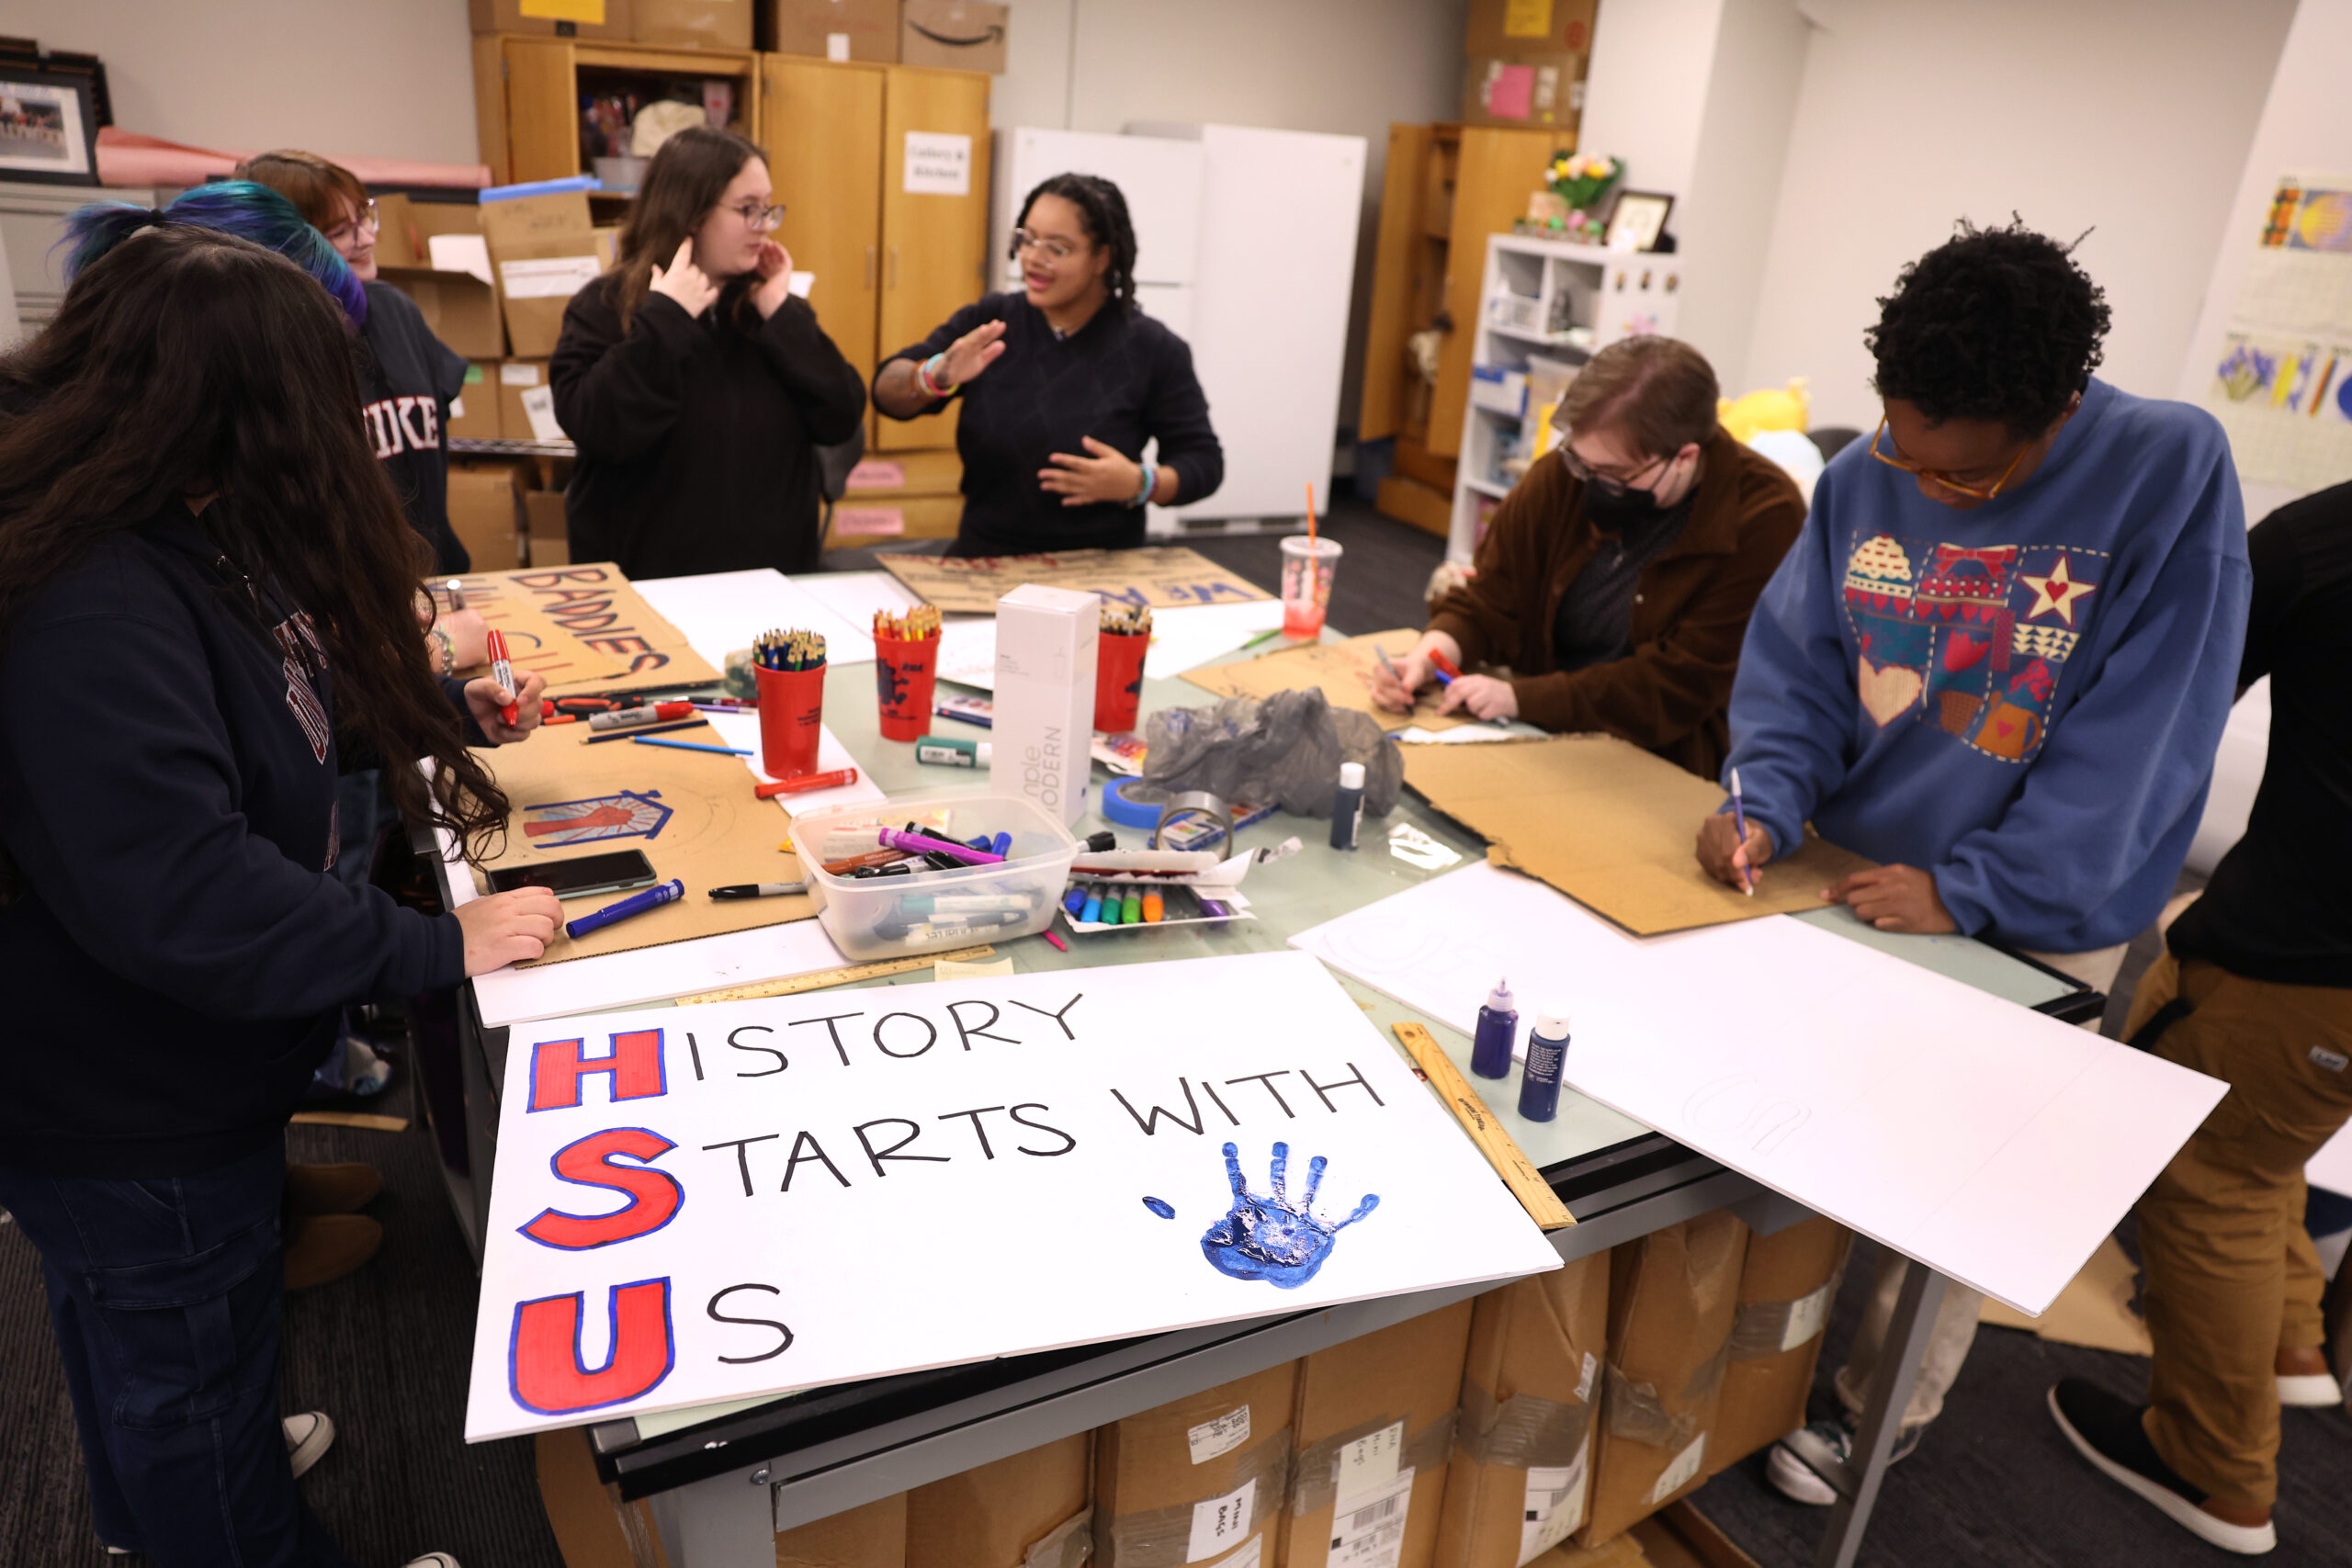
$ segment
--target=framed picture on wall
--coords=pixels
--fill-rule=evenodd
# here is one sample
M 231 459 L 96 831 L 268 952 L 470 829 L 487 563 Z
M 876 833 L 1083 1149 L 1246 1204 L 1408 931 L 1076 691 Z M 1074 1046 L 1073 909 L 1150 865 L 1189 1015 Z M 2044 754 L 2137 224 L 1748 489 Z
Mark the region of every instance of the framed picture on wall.
M 0 66 L 0 179 L 95 186 L 98 182 L 95 155 L 96 127 L 88 78 L 56 75 L 18 66 Z
M 1672 195 L 1627 189 L 1620 192 L 1611 211 L 1604 243 L 1611 250 L 1653 251 L 1657 248 L 1674 202 Z

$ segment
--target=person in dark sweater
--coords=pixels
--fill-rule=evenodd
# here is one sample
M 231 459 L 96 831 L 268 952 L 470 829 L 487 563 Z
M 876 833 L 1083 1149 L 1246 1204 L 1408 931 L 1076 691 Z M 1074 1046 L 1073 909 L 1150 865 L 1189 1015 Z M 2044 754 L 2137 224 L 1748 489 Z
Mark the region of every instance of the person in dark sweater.
M 507 806 L 468 742 L 517 740 L 537 719 L 538 682 L 435 685 L 414 623 L 413 538 L 351 412 L 349 337 L 334 302 L 302 270 L 257 244 L 136 211 L 117 219 L 119 242 L 79 266 L 54 321 L 0 362 L 0 973 L 17 1021 L 0 1033 L 0 1201 L 40 1254 L 101 1540 L 164 1564 L 341 1565 L 346 1561 L 300 1502 L 277 1406 L 283 1130 L 348 1000 L 437 987 L 541 953 L 560 916 L 548 895 L 503 895 L 431 918 L 336 879 L 335 775 L 353 762 L 383 761 L 404 810 L 441 813 L 478 853 Z M 316 1415 L 299 1418 L 309 1461 L 332 1429 Z
M 2165 952 L 2138 985 L 2126 1032 L 2132 1044 L 2228 1083 L 2231 1091 L 2143 1196 L 2137 1210 L 2153 1362 L 2145 1406 L 2072 1378 L 2052 1389 L 2051 1406 L 2067 1438 L 2098 1471 L 2209 1542 L 2243 1553 L 2271 1550 L 2281 1404 L 2338 1406 L 2344 1398 L 2322 1352 L 2324 1274 L 2305 1226 L 2305 1163 L 2352 1118 L 2352 700 L 2343 675 L 2352 665 L 2352 483 L 2307 496 L 2271 513 L 2248 535 L 2253 594 L 2238 687 L 2271 678 L 2268 760 L 2245 835 L 2222 858 L 2204 893 L 2169 926 Z
M 558 420 L 580 451 L 565 502 L 571 559 L 614 561 L 631 578 L 650 578 L 766 567 L 795 573 L 817 568 L 821 551 L 818 447 L 848 441 L 863 422 L 865 390 L 806 301 L 790 293 L 791 258 L 769 236 L 781 220 L 765 163 L 753 144 L 725 130 L 700 126 L 677 132 L 653 158 L 620 240 L 616 266 L 571 300 L 549 370 Z
M 956 434 L 965 503 L 952 556 L 1014 555 L 1087 547 L 1134 547 L 1145 543 L 1145 504 L 1170 506 L 1204 499 L 1223 481 L 1223 455 L 1184 341 L 1141 311 L 1135 300 L 1136 242 L 1124 197 L 1112 181 L 1067 173 L 1044 181 L 1024 200 L 1011 253 L 1023 268 L 1023 291 L 987 295 L 887 362 L 875 378 L 875 406 L 889 417 L 910 421 L 960 403 Z M 1142 467 L 1145 446 L 1158 444 L 1156 467 Z

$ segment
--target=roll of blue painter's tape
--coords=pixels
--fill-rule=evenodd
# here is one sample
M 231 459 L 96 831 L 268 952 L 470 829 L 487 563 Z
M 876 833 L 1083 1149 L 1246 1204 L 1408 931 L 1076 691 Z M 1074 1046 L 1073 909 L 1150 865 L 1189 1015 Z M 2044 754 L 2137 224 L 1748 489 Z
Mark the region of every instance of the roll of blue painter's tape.
M 1105 784 L 1101 793 L 1099 813 L 1106 819 L 1117 825 L 1148 830 L 1156 829 L 1159 821 L 1162 807 L 1160 803 L 1128 799 L 1125 792 L 1130 788 L 1144 789 L 1141 779 L 1124 777 L 1114 779 Z

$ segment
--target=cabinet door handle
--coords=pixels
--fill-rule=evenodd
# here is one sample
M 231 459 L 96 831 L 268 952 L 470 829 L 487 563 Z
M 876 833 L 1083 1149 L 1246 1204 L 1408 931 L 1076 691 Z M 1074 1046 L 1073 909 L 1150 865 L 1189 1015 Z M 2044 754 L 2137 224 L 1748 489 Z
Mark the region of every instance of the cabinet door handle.
M 871 291 L 876 288 L 876 247 L 870 244 L 865 247 L 864 263 L 864 289 Z
M 894 291 L 898 287 L 899 270 L 899 247 L 894 244 L 888 249 L 888 288 Z

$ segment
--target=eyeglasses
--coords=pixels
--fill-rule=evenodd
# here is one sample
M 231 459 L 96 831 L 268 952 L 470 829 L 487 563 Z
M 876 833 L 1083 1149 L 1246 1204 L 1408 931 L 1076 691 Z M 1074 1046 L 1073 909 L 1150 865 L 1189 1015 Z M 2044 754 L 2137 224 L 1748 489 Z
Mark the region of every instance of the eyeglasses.
M 1564 441 L 1559 448 L 1563 463 L 1574 479 L 1609 493 L 1620 492 L 1635 487 L 1643 478 L 1671 461 L 1669 457 L 1656 457 L 1629 473 L 1618 474 L 1594 469 L 1584 462 L 1575 452 L 1572 446 Z
M 1060 236 L 1040 235 L 1024 228 L 1012 231 L 1011 253 L 1016 258 L 1032 250 L 1040 250 L 1052 261 L 1057 263 L 1069 260 L 1080 254 L 1080 246 Z
M 749 230 L 761 232 L 772 231 L 779 227 L 786 212 L 783 204 L 764 205 L 753 202 L 746 202 L 741 205 L 725 209 L 736 214 Z
M 1947 473 L 1916 464 L 1901 457 L 1889 432 L 1887 419 L 1883 415 L 1881 423 L 1871 439 L 1869 451 L 1872 457 L 1884 464 L 1929 481 L 1950 491 L 1981 501 L 1992 500 L 2000 493 L 2033 443 L 2030 441 L 2022 445 L 1997 479 L 1989 487 L 1955 479 Z M 1885 438 L 1894 454 L 1880 451 L 1880 439 Z
M 339 243 L 356 238 L 360 232 L 374 233 L 380 231 L 381 222 L 376 200 L 370 197 L 363 203 L 355 218 L 348 219 L 325 231 L 325 237 L 332 243 Z

